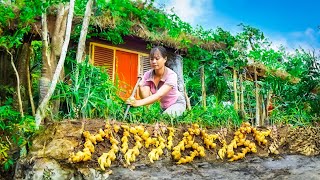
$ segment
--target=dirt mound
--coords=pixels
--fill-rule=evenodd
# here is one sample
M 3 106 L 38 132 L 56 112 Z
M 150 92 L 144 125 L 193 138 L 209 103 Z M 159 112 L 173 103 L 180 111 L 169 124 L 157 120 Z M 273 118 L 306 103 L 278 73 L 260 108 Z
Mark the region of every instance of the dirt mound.
M 40 178 L 65 179 L 103 179 L 111 177 L 110 173 L 115 173 L 124 168 L 128 170 L 144 173 L 149 171 L 140 169 L 151 168 L 151 172 L 159 166 L 164 167 L 171 166 L 166 170 L 190 167 L 204 163 L 221 166 L 234 167 L 232 164 L 250 163 L 254 159 L 262 160 L 268 158 L 277 159 L 292 154 L 299 154 L 313 156 L 319 154 L 319 127 L 296 127 L 287 126 L 251 127 L 249 123 L 243 123 L 241 127 L 219 128 L 205 128 L 196 124 L 182 125 L 175 127 L 159 123 L 151 125 L 147 124 L 127 124 L 116 121 L 94 120 L 84 120 L 80 121 L 68 120 L 69 121 L 56 122 L 47 126 L 34 138 L 27 157 L 18 161 L 14 179 L 36 179 Z M 169 176 L 174 178 L 174 173 Z
M 132 162 L 126 159 L 125 155 L 130 149 L 134 149 L 136 143 L 135 134 L 128 129 L 129 135 L 127 139 L 128 145 L 127 150 L 123 152 L 119 150 L 114 153 L 116 157 L 111 163 L 111 167 L 118 166 L 131 167 L 135 164 L 150 164 L 150 152 L 159 146 L 159 142 L 158 137 L 163 137 L 165 146 L 161 148 L 162 154 L 155 160 L 166 160 L 174 163 L 179 162 L 179 159 L 192 156 L 192 153 L 196 154 L 191 161 L 221 162 L 230 160 L 237 155 L 246 152 L 242 158 L 236 158 L 236 160 L 247 157 L 258 156 L 276 156 L 280 154 L 292 154 L 315 155 L 319 155 L 319 142 L 320 132 L 318 127 L 301 127 L 295 128 L 290 126 L 254 128 L 257 132 L 268 132 L 264 138 L 266 139 L 265 143 L 258 142 L 257 137 L 252 131 L 243 133 L 245 140 L 249 143 L 254 143 L 256 148 L 256 152 L 248 151 L 244 150 L 250 145 L 248 144 L 244 145 L 239 143 L 232 148 L 233 151 L 228 158 L 227 148 L 235 138 L 235 132 L 240 132 L 238 128 L 208 128 L 198 127 L 200 132 L 191 136 L 190 131 L 197 129 L 192 125 L 187 125 L 174 127 L 175 132 L 172 141 L 172 147 L 168 149 L 169 126 L 164 124 L 157 124 L 153 125 L 143 124 L 126 124 L 116 121 L 92 120 L 74 121 L 70 120 L 52 124 L 41 134 L 34 140 L 29 157 L 47 157 L 59 160 L 61 163 L 70 165 L 76 168 L 92 167 L 93 168 L 100 168 L 98 160 L 104 153 L 108 153 L 112 148 L 112 144 L 108 138 L 94 144 L 94 149 L 89 159 L 85 161 L 81 160 L 74 162 L 70 158 L 70 154 L 84 151 L 87 139 L 83 136 L 83 132 L 89 132 L 91 136 L 98 135 L 100 129 L 110 133 L 118 143 L 117 146 L 120 150 L 123 145 L 122 138 L 125 130 L 123 127 L 127 126 L 131 128 L 142 126 L 144 131 L 148 131 L 150 138 L 157 139 L 147 149 L 144 145 L 145 141 L 141 140 L 142 146 L 138 148 L 139 151 Z M 187 140 L 185 140 L 184 149 L 179 150 L 181 155 L 176 159 L 171 155 L 177 145 L 187 137 L 186 132 L 190 135 L 189 139 L 194 143 L 187 147 Z M 217 135 L 216 139 L 212 139 L 214 146 L 209 146 L 204 143 L 204 139 L 201 133 L 202 131 L 210 135 Z M 204 147 L 204 156 L 197 155 L 200 151 L 198 147 Z M 225 150 L 223 158 L 219 152 L 224 148 Z M 117 124 L 119 129 L 116 133 L 113 128 Z M 111 128 L 107 131 L 106 124 Z

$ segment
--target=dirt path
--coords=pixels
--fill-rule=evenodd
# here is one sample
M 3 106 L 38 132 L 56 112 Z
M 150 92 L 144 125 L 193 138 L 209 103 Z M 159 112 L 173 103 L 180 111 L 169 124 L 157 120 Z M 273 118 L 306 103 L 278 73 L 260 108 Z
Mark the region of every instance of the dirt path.
M 134 171 L 127 168 L 113 168 L 113 173 L 108 177 L 111 179 L 174 179 L 213 179 L 217 180 L 224 179 L 250 180 L 257 179 L 273 179 L 308 180 L 320 180 L 320 156 L 314 157 L 309 157 L 297 155 L 288 155 L 281 158 L 273 159 L 275 158 L 267 158 L 251 157 L 239 162 L 225 163 L 219 163 L 215 162 L 211 163 L 203 162 L 198 162 L 186 165 L 177 165 L 167 162 L 158 162 L 151 165 L 136 165 Z

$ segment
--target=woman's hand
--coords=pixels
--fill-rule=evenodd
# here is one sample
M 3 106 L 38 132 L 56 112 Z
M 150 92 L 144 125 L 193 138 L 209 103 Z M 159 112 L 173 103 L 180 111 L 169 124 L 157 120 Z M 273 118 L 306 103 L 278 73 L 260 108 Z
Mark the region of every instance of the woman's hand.
M 133 97 L 129 97 L 126 101 L 125 103 L 134 107 L 141 106 L 139 104 L 140 100 L 137 100 Z
M 143 79 L 139 82 L 138 86 L 141 87 L 145 86 L 144 85 L 144 83 Z

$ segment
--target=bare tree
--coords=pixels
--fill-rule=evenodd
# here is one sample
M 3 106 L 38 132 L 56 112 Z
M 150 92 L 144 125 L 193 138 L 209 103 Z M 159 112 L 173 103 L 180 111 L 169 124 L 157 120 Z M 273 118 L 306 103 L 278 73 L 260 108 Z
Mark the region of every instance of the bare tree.
M 59 57 L 61 53 L 61 49 L 66 28 L 67 14 L 69 9 L 69 5 L 65 5 L 59 4 L 55 22 L 53 28 L 48 28 L 46 9 L 42 14 L 42 41 L 43 45 L 42 50 L 42 62 L 43 60 L 41 74 L 39 85 L 40 91 L 40 98 L 39 102 L 41 102 L 47 93 L 51 82 L 53 78 L 53 75 L 56 69 L 57 63 L 57 57 Z M 49 26 L 52 27 L 52 22 Z M 49 36 L 50 33 L 51 38 Z M 51 39 L 50 43 L 49 39 Z
M 83 20 L 82 29 L 80 35 L 79 42 L 77 50 L 76 58 L 77 62 L 78 63 L 82 62 L 83 58 L 83 56 L 85 45 L 86 37 L 88 29 L 90 19 L 91 15 L 92 9 L 93 0 L 88 0 L 86 7 L 85 15 Z
M 14 70 L 16 76 L 17 82 L 17 92 L 18 98 L 19 110 L 21 114 L 21 117 L 24 117 L 24 114 L 22 104 L 20 89 L 20 80 L 18 72 L 16 68 L 13 60 L 13 56 L 11 52 L 7 49 L 6 50 L 7 52 L 10 56 L 11 60 L 11 64 Z
M 54 91 L 61 72 L 64 64 L 70 39 L 71 28 L 72 24 L 73 15 L 74 7 L 74 0 L 70 0 L 69 15 L 68 13 L 67 23 L 66 27 L 65 40 L 62 47 L 61 52 L 60 58 L 56 69 L 53 76 L 52 82 L 49 89 L 47 93 L 41 102 L 37 110 L 35 118 L 36 124 L 36 126 L 38 129 L 41 123 L 41 122 L 46 115 L 45 114 L 45 110 L 52 95 Z M 42 16 L 43 18 L 46 17 L 46 12 L 44 12 L 44 14 Z

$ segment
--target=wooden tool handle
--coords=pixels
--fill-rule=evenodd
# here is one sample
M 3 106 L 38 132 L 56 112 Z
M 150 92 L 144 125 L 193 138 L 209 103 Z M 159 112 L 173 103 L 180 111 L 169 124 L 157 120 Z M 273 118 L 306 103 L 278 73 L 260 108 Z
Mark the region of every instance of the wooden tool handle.
M 135 86 L 130 97 L 131 98 L 132 96 L 133 98 L 135 94 L 139 84 L 142 78 L 139 76 L 136 84 L 135 85 Z M 130 104 L 129 106 L 128 104 L 124 115 L 124 119 L 126 119 L 128 113 L 130 108 Z

